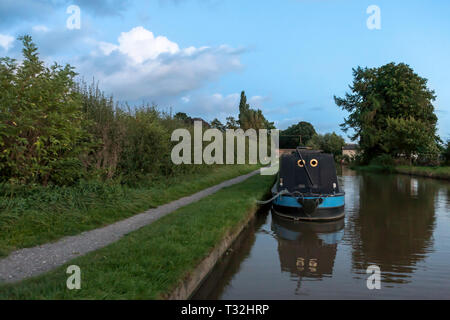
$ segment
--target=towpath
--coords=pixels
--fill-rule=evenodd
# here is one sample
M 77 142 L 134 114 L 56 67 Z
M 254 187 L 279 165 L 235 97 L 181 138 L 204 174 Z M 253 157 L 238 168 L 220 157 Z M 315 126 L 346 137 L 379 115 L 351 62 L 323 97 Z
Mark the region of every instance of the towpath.
M 64 237 L 58 241 L 30 248 L 21 249 L 13 252 L 7 257 L 0 260 L 0 283 L 15 282 L 47 272 L 57 267 L 62 265 L 75 258 L 106 246 L 118 240 L 127 234 L 149 224 L 181 207 L 197 201 L 216 192 L 221 189 L 241 182 L 259 173 L 259 169 L 248 174 L 237 177 L 201 191 L 149 210 L 126 219 L 104 227 L 85 232 L 75 236 Z

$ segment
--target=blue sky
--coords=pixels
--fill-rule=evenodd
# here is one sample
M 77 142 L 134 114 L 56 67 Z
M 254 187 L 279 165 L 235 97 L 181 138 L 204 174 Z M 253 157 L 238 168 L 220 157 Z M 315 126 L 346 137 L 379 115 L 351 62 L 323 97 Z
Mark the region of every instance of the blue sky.
M 14 39 L 21 34 L 31 34 L 40 49 L 42 58 L 48 62 L 71 63 L 85 79 L 96 78 L 100 83 L 100 87 L 120 100 L 133 103 L 152 102 L 165 109 L 171 107 L 174 112 L 182 111 L 209 120 L 217 117 L 223 121 L 227 115 L 237 116 L 240 90 L 245 90 L 251 105 L 262 109 L 268 118 L 281 129 L 299 121 L 310 121 L 320 133 L 335 131 L 341 134 L 339 126 L 346 114 L 334 104 L 333 95 L 343 96 L 352 80 L 352 68 L 358 66 L 376 67 L 391 62 L 406 62 L 420 75 L 429 79 L 429 87 L 437 92 L 435 105 L 441 138 L 449 138 L 450 112 L 450 1 L 317 0 L 247 1 L 229 0 L 156 0 L 152 1 L 26 0 L 1 0 L 0 5 L 0 56 L 11 56 L 20 59 L 20 43 Z M 368 30 L 366 23 L 370 15 L 365 12 L 370 5 L 377 5 L 381 11 L 381 30 Z M 79 6 L 81 14 L 80 29 L 67 29 L 66 22 L 70 15 L 65 10 L 72 4 Z

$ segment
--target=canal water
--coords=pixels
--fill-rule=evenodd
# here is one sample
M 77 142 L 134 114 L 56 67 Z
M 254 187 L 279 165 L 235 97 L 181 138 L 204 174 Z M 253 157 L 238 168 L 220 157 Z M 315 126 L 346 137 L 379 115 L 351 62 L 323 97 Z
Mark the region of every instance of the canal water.
M 314 223 L 296 222 L 280 218 L 270 212 L 270 207 L 260 213 L 222 259 L 192 298 L 197 299 L 413 299 L 450 299 L 450 182 L 400 175 L 360 174 L 344 168 L 339 181 L 346 193 L 345 218 L 338 221 L 326 223 Z M 380 270 L 381 289 L 368 290 L 367 279 L 374 273 L 367 273 L 368 266 L 378 266 Z

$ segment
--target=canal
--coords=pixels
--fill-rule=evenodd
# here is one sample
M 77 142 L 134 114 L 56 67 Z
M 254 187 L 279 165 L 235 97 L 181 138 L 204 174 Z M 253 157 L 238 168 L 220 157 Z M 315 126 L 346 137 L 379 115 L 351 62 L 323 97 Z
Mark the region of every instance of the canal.
M 344 168 L 338 180 L 346 193 L 345 218 L 338 221 L 326 223 L 308 223 L 285 220 L 272 214 L 269 207 L 261 212 L 222 259 L 192 298 L 197 299 L 408 299 L 450 299 L 450 182 L 402 175 L 360 174 Z M 381 290 L 368 290 L 367 281 L 370 275 L 365 272 L 370 265 L 377 265 L 381 271 Z

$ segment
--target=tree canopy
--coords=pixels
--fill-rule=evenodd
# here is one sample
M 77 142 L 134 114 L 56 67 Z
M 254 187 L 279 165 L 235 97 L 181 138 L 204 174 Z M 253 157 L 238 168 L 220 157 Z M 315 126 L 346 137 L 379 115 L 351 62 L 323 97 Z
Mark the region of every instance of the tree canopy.
M 247 99 L 244 91 L 242 91 L 239 106 L 239 115 L 238 122 L 241 129 L 246 130 L 251 128 L 256 130 L 261 129 L 274 129 L 274 123 L 267 120 L 260 109 L 251 109 L 250 105 L 247 103 Z
M 327 133 L 323 135 L 319 134 L 315 135 L 308 141 L 307 146 L 317 150 L 321 150 L 326 153 L 330 153 L 337 156 L 342 154 L 342 148 L 345 144 L 344 138 L 338 135 L 334 132 L 330 133 Z
M 407 65 L 403 63 L 390 63 L 377 68 L 359 68 L 353 69 L 353 83 L 350 87 L 351 92 L 345 94 L 344 98 L 334 96 L 336 104 L 350 114 L 341 125 L 343 130 L 354 129 L 354 134 L 350 137 L 354 140 L 358 140 L 366 162 L 381 154 L 388 154 L 395 156 L 402 154 L 409 157 L 414 153 L 431 153 L 436 151 L 436 145 L 439 139 L 436 135 L 436 124 L 437 120 L 432 102 L 436 97 L 434 91 L 427 88 L 427 79 L 420 77 Z
M 316 131 L 311 123 L 303 121 L 299 122 L 299 123 L 292 125 L 285 130 L 282 131 L 280 135 L 280 148 L 295 148 L 301 144 L 306 145 L 313 136 L 316 135 Z M 301 142 L 299 141 L 301 137 Z

